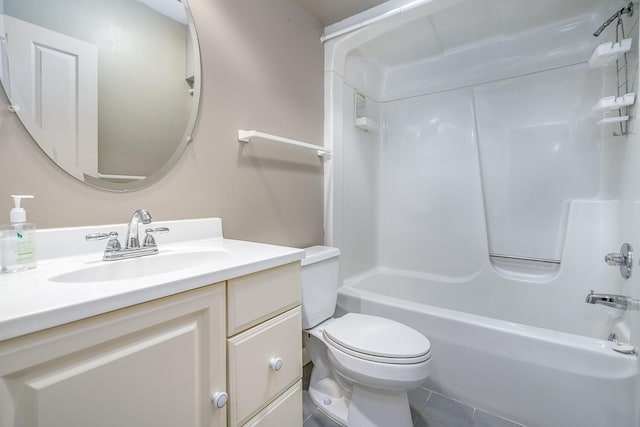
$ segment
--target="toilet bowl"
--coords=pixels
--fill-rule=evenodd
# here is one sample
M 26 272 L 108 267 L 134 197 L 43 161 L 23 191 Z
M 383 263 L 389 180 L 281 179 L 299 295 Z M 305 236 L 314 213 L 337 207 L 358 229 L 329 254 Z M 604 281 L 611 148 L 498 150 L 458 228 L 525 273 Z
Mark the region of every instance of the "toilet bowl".
M 302 297 L 303 327 L 308 336 L 305 346 L 314 366 L 310 378 L 309 395 L 320 410 L 341 424 L 351 427 L 380 427 L 384 426 L 407 427 L 412 425 L 407 391 L 416 388 L 426 380 L 431 373 L 431 351 L 428 339 L 413 329 L 401 323 L 380 317 L 349 312 L 341 318 L 332 318 L 337 296 L 339 251 L 334 248 L 316 246 L 305 250 L 307 255 L 302 262 Z

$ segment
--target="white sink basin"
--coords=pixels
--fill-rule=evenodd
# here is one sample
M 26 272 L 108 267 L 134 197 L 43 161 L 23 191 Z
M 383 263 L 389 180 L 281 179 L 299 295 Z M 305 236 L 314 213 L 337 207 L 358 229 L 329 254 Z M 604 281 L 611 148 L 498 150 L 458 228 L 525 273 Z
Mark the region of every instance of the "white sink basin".
M 65 283 L 100 282 L 133 279 L 152 275 L 165 274 L 177 271 L 196 267 L 223 259 L 229 256 L 230 252 L 226 250 L 218 250 L 209 249 L 205 250 L 163 253 L 141 257 L 114 261 L 101 261 L 88 267 L 84 267 L 64 273 L 49 277 L 48 281 Z

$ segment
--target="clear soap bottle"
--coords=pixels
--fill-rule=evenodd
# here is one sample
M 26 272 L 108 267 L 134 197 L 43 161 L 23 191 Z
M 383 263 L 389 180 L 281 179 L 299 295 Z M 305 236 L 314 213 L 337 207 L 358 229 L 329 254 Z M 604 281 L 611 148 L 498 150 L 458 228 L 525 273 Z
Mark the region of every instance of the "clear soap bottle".
M 15 207 L 10 212 L 10 224 L 5 224 L 0 226 L 1 266 L 1 271 L 4 273 L 16 272 L 35 268 L 37 264 L 36 257 L 35 224 L 26 222 L 26 211 L 20 207 L 21 200 L 27 198 L 33 198 L 33 195 L 12 195 Z

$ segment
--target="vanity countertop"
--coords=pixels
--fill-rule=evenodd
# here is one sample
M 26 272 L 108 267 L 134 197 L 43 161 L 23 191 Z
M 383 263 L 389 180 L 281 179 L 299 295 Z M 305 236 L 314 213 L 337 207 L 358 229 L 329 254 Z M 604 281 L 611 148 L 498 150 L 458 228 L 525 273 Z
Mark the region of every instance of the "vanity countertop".
M 102 253 L 107 241 L 85 242 L 84 237 L 88 233 L 118 231 L 122 241 L 126 224 L 91 227 L 79 227 L 60 229 L 37 230 L 38 268 L 28 271 L 0 274 L 0 341 L 156 299 L 274 267 L 301 260 L 305 254 L 302 249 L 227 239 L 222 236 L 222 224 L 218 217 L 194 220 L 172 221 L 152 223 L 154 227 L 168 226 L 171 232 L 156 237 L 160 253 L 143 258 L 170 256 L 177 253 L 196 253 L 204 251 L 214 251 L 223 255 L 204 262 L 171 271 L 120 280 L 78 281 L 53 281 L 52 278 L 69 272 L 116 263 L 126 263 L 140 259 L 113 261 L 102 261 Z

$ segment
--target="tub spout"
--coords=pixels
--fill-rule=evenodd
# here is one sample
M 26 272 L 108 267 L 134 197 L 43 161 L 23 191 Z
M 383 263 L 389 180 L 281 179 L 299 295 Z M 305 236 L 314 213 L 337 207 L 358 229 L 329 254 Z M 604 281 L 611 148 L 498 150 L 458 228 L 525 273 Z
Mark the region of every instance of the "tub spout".
M 592 289 L 585 299 L 586 303 L 603 305 L 622 310 L 640 310 L 640 300 L 630 298 L 626 296 L 613 294 L 605 294 L 595 293 Z

